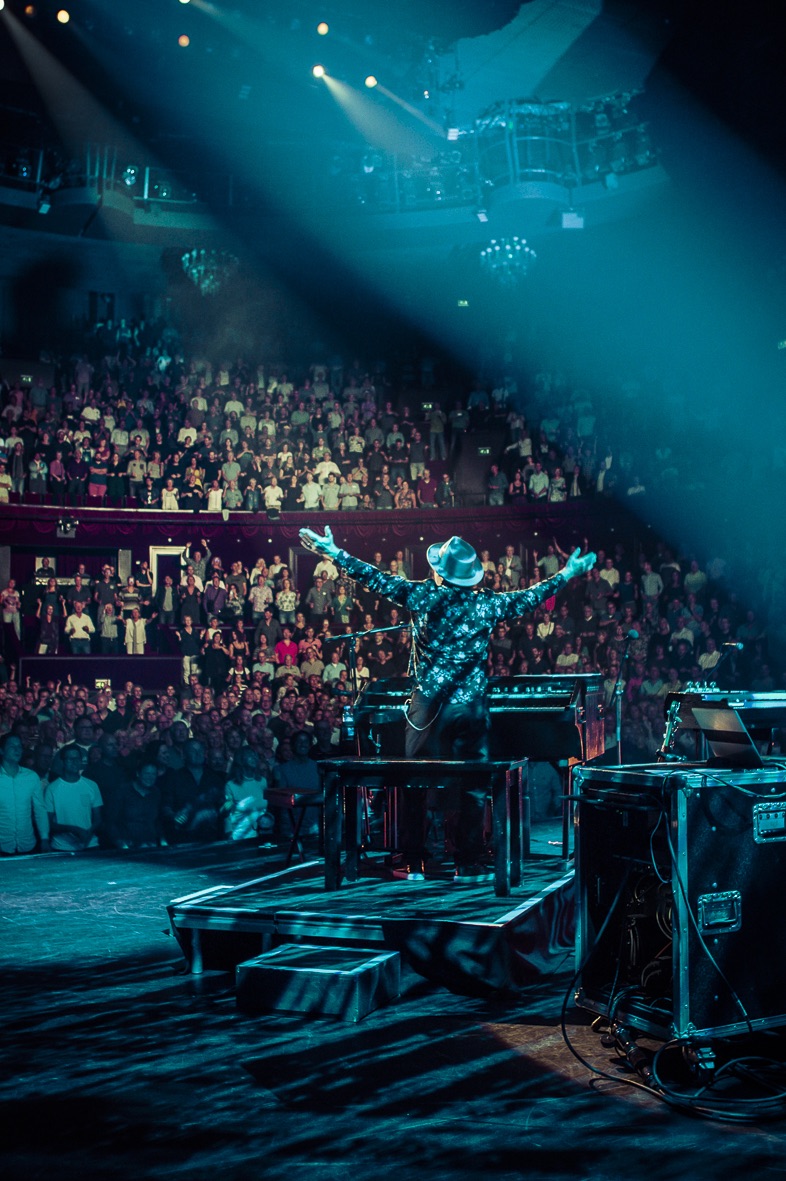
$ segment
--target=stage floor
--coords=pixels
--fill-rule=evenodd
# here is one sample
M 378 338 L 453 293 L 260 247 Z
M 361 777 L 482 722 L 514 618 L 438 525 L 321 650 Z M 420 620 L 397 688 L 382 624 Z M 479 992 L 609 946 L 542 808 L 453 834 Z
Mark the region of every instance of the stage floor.
M 363 877 L 354 883 L 345 883 L 339 891 L 325 892 L 322 861 L 316 860 L 226 889 L 222 885 L 189 897 L 188 906 L 269 914 L 298 911 L 327 916 L 347 916 L 381 924 L 395 913 L 397 917 L 436 917 L 463 922 L 501 923 L 518 910 L 522 902 L 567 876 L 572 877 L 559 861 L 530 861 L 525 865 L 522 885 L 513 888 L 509 898 L 494 897 L 493 882 L 456 886 L 447 875 L 413 882 L 371 876 Z M 176 906 L 180 909 L 186 904 L 183 899 Z
M 215 972 L 192 976 L 166 919 L 169 901 L 218 885 L 237 885 L 281 867 L 281 854 L 215 846 L 138 855 L 102 854 L 0 860 L 0 1001 L 3 1013 L 0 1091 L 4 1177 L 15 1179 L 149 1178 L 290 1181 L 295 1170 L 323 1181 L 470 1178 L 588 1178 L 621 1181 L 641 1168 L 657 1179 L 759 1177 L 783 1177 L 786 1130 L 779 1123 L 744 1128 L 701 1121 L 672 1110 L 648 1094 L 609 1081 L 591 1088 L 589 1070 L 570 1054 L 560 1032 L 560 1010 L 572 976 L 569 966 L 523 989 L 490 998 L 463 997 L 406 970 L 400 999 L 356 1024 L 279 1014 L 251 1018 L 237 1011 L 232 976 Z M 568 1006 L 566 1027 L 575 1046 L 591 1062 L 620 1077 L 625 1073 L 589 1026 L 589 1016 Z

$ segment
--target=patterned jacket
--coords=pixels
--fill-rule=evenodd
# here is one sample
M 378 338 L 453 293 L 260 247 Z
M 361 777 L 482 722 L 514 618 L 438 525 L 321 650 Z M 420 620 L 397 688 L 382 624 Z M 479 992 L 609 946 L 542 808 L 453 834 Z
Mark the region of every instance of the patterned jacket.
M 336 560 L 356 580 L 410 612 L 412 617 L 412 643 L 409 672 L 416 686 L 428 698 L 442 702 L 469 702 L 484 697 L 487 689 L 487 663 L 489 639 L 498 622 L 514 619 L 528 613 L 568 583 L 561 573 L 528 589 L 500 593 L 485 589 L 455 587 L 443 583 L 439 587 L 432 579 L 416 582 L 385 573 L 341 550 Z

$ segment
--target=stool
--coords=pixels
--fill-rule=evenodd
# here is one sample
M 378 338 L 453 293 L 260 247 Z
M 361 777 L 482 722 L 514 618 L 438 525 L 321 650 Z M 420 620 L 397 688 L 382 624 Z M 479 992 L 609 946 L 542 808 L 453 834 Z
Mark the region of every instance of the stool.
M 324 823 L 324 804 L 321 796 L 290 792 L 273 788 L 265 792 L 268 805 L 279 809 L 288 815 L 291 828 L 291 838 L 285 863 L 288 868 L 296 853 L 301 862 L 306 860 L 300 835 L 307 808 L 315 807 L 319 808 L 320 824 L 320 851 L 322 851 Z

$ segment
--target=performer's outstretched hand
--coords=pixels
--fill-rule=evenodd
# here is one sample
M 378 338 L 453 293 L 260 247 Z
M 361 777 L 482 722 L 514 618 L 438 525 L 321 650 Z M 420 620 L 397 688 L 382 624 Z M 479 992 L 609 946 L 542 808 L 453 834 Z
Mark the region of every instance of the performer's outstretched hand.
M 580 547 L 577 547 L 568 558 L 561 572 L 568 580 L 585 574 L 594 567 L 598 556 L 593 552 L 588 552 L 582 556 Z
M 301 542 L 306 549 L 333 558 L 339 553 L 339 547 L 334 543 L 332 532 L 329 526 L 326 526 L 324 537 L 310 529 L 304 528 L 299 531 L 299 535 Z

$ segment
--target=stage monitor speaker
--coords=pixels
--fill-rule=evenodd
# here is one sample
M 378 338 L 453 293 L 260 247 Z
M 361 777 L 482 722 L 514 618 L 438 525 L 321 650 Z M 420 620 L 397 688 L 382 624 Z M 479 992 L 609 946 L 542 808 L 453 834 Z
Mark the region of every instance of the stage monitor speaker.
M 685 765 L 617 768 L 579 768 L 572 779 L 579 794 L 576 825 L 577 959 L 582 966 L 577 1001 L 583 1007 L 663 1039 L 680 1038 L 697 1041 L 786 1025 L 786 798 L 786 775 L 783 770 L 727 771 Z

